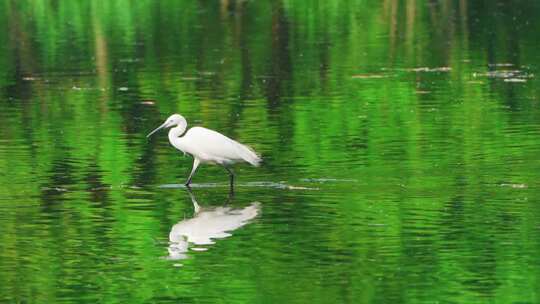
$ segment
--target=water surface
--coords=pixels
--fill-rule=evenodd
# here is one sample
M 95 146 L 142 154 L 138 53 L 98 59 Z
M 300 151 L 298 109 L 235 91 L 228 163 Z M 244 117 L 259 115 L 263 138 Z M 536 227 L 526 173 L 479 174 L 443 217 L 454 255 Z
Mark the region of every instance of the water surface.
M 536 303 L 540 302 L 540 118 L 539 87 L 540 45 L 538 37 L 540 6 L 533 1 L 252 1 L 224 1 L 213 3 L 197 1 L 5 1 L 0 5 L 0 55 L 0 302 L 17 303 Z M 149 140 L 144 136 L 175 111 L 183 114 L 190 124 L 212 128 L 253 147 L 265 159 L 262 168 L 238 166 L 235 196 L 228 193 L 228 178 L 223 168 L 202 165 L 194 178 L 192 194 L 182 184 L 191 169 L 191 160 L 170 146 L 164 131 Z

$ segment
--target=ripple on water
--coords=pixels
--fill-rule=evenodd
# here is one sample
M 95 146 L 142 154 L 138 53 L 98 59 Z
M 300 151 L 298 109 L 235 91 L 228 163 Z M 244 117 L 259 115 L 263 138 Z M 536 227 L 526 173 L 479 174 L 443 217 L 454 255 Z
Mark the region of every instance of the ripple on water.
M 254 188 L 254 187 L 275 189 L 296 190 L 319 190 L 318 188 L 289 185 L 284 182 L 249 182 L 245 183 L 239 183 L 234 185 L 235 188 L 239 187 L 242 188 Z M 230 187 L 229 183 L 192 183 L 189 188 L 228 188 Z M 188 187 L 184 184 L 164 184 L 156 186 L 159 188 L 172 189 L 187 189 Z

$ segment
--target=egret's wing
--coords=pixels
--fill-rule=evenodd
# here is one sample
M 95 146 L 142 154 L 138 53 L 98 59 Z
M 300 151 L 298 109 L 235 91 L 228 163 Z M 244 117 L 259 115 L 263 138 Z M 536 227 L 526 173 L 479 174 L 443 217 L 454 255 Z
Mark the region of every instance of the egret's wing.
M 245 146 L 215 131 L 201 127 L 194 127 L 189 130 L 184 137 L 184 138 L 190 145 L 195 155 L 199 155 L 208 160 L 212 160 L 218 162 L 227 162 L 241 160 L 245 160 L 251 163 L 253 162 L 249 157 L 253 158 L 253 156 L 247 154 L 251 153 L 258 159 L 255 153 Z
M 245 225 L 258 215 L 260 210 L 260 205 L 257 201 L 242 209 L 220 208 L 202 211 L 193 218 L 179 222 L 172 227 L 169 236 L 170 242 L 180 242 L 185 239 L 189 242 L 199 245 L 208 245 L 213 244 L 215 239 L 220 239 L 229 237 L 231 232 Z

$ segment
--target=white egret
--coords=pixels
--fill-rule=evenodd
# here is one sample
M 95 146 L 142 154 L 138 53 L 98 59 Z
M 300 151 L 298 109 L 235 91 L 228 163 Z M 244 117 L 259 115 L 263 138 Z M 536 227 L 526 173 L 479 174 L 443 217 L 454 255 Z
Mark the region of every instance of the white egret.
M 202 163 L 217 164 L 223 166 L 228 172 L 230 176 L 230 186 L 233 187 L 234 178 L 234 174 L 230 167 L 235 163 L 244 161 L 254 166 L 259 166 L 261 159 L 252 149 L 215 131 L 202 127 L 192 127 L 186 133 L 187 123 L 185 118 L 179 114 L 173 114 L 160 126 L 147 135 L 147 138 L 159 130 L 165 128 L 176 126 L 168 131 L 168 137 L 171 144 L 176 148 L 184 153 L 190 154 L 193 158 L 193 167 L 185 185 L 189 187 L 189 185 L 198 166 Z
M 253 202 L 248 206 L 241 209 L 236 209 L 227 206 L 212 208 L 201 208 L 192 193 L 188 192 L 191 198 L 194 208 L 194 216 L 188 219 L 184 219 L 173 226 L 170 232 L 169 237 L 170 242 L 168 250 L 170 259 L 183 259 L 188 258 L 186 254 L 191 246 L 193 250 L 204 250 L 208 247 L 194 247 L 192 245 L 205 246 L 214 244 L 216 240 L 226 238 L 231 236 L 233 231 L 240 228 L 249 223 L 260 213 L 260 202 Z

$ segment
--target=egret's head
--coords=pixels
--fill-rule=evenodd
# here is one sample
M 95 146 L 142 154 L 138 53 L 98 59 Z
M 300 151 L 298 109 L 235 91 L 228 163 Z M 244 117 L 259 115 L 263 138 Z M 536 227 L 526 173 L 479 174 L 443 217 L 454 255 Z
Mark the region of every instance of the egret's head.
M 185 127 L 187 126 L 187 123 L 184 117 L 179 114 L 174 114 L 170 116 L 169 116 L 163 124 L 148 134 L 147 137 L 149 137 L 156 132 L 164 128 L 167 128 L 175 126 L 181 125 Z
M 185 122 L 185 118 L 179 114 L 174 114 L 170 116 L 169 116 L 165 122 L 164 124 L 165 124 L 164 128 L 166 128 L 179 125 Z

